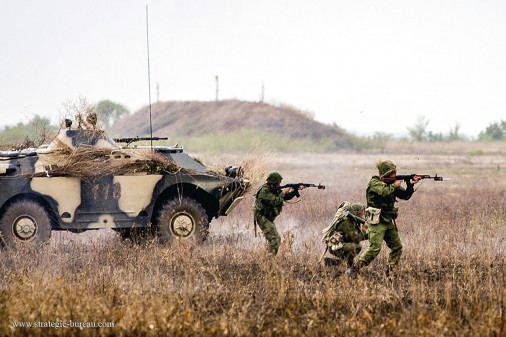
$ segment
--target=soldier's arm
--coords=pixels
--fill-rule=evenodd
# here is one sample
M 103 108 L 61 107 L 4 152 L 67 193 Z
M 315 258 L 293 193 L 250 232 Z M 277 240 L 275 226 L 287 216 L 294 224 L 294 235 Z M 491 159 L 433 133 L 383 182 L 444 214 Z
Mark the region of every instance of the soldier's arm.
M 290 200 L 292 199 L 297 195 L 297 191 L 293 189 L 291 189 L 288 193 L 282 192 L 280 195 L 282 194 L 283 200 Z
M 284 200 L 284 193 L 279 193 L 281 194 L 277 195 L 271 192 L 268 187 L 262 188 L 259 193 L 258 197 L 261 201 L 263 204 L 275 207 L 276 206 L 282 205 Z
M 409 200 L 413 194 L 414 193 L 414 189 L 413 185 L 408 183 L 407 186 L 407 188 L 405 189 L 401 186 L 398 187 L 395 191 L 395 196 L 403 200 Z
M 380 180 L 374 180 L 370 182 L 370 186 L 369 190 L 381 196 L 387 196 L 392 194 L 396 191 L 396 187 L 392 184 L 387 184 L 385 183 Z

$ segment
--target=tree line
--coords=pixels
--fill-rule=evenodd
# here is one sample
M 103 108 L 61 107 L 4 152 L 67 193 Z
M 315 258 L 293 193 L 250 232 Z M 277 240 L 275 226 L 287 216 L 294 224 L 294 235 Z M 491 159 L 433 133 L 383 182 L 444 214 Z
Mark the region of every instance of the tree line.
M 48 118 L 37 115 L 25 124 L 20 122 L 13 126 L 5 126 L 0 132 L 0 143 L 2 149 L 17 149 L 33 147 L 37 147 L 51 140 L 62 126 L 54 125 Z M 96 113 L 99 127 L 106 130 L 113 126 L 116 121 L 130 113 L 129 109 L 120 103 L 109 100 L 103 100 L 94 105 L 90 104 L 84 99 L 81 98 L 76 101 L 69 101 L 62 104 L 64 117 L 74 120 L 76 115 L 92 111 Z M 441 132 L 434 132 L 429 129 L 429 120 L 421 115 L 415 123 L 407 128 L 408 134 L 408 138 L 400 139 L 416 142 L 439 142 L 472 141 L 469 137 L 461 133 L 461 127 L 458 122 L 445 133 Z M 506 140 L 506 120 L 491 123 L 486 129 L 480 132 L 476 140 L 481 141 L 501 141 Z M 364 140 L 384 142 L 393 140 L 393 136 L 382 132 L 378 132 Z
M 422 142 L 426 141 L 431 142 L 448 142 L 465 140 L 469 140 L 467 136 L 460 133 L 461 124 L 457 123 L 446 133 L 438 132 L 433 132 L 428 129 L 429 120 L 422 116 L 420 116 L 415 124 L 408 128 L 409 136 L 412 141 Z M 479 133 L 477 140 L 482 141 L 501 141 L 506 139 L 506 121 L 501 120 L 501 121 L 492 123 L 484 130 Z

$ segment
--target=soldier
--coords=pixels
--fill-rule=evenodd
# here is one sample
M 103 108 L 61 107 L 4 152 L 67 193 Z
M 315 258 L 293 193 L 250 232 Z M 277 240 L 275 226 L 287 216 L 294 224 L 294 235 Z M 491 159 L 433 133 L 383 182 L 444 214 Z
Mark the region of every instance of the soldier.
M 340 264 L 343 261 L 347 261 L 349 267 L 351 267 L 355 256 L 359 254 L 362 248 L 360 242 L 367 239 L 368 235 L 366 232 L 367 228 L 364 217 L 365 213 L 365 209 L 363 205 L 359 203 L 355 203 L 343 202 L 338 209 L 331 225 L 324 230 L 324 235 L 322 240 L 327 246 L 325 250 L 337 258 L 325 257 L 324 262 L 327 266 Z
M 409 200 L 414 192 L 414 184 L 418 183 L 421 177 L 417 176 L 407 183 L 406 189 L 401 186 L 402 180 L 396 180 L 396 167 L 392 161 L 379 161 L 377 164 L 379 175 L 372 177 L 368 185 L 366 192 L 367 204 L 368 208 L 378 215 L 373 221 L 368 221 L 369 233 L 369 247 L 360 257 L 358 261 L 347 270 L 346 274 L 351 277 L 355 277 L 361 267 L 369 265 L 374 260 L 381 250 L 382 242 L 385 241 L 386 245 L 391 250 L 388 257 L 387 274 L 398 264 L 402 253 L 402 244 L 395 221 L 398 215 L 398 209 L 394 205 L 397 198 L 405 200 Z
M 262 231 L 267 241 L 267 251 L 276 256 L 281 242 L 281 238 L 274 223 L 275 218 L 281 213 L 284 201 L 292 199 L 298 192 L 290 187 L 280 188 L 280 184 L 283 178 L 278 172 L 270 172 L 266 179 L 266 183 L 259 188 L 255 196 L 254 210 L 254 216 L 255 226 L 258 225 Z M 304 186 L 298 186 L 299 190 L 304 189 Z

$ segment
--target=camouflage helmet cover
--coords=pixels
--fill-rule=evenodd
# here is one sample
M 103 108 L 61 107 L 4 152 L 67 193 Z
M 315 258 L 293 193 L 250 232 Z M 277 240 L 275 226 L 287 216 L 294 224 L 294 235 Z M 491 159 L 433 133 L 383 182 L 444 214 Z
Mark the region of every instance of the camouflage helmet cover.
M 349 212 L 354 215 L 356 216 L 360 216 L 361 213 L 365 211 L 365 206 L 360 203 L 353 203 L 350 207 Z
M 384 161 L 379 161 L 376 166 L 377 166 L 380 176 L 380 178 L 382 178 L 389 175 L 393 172 L 396 171 L 396 167 L 394 163 L 392 161 L 388 160 Z
M 282 177 L 278 172 L 272 171 L 274 172 L 270 172 L 267 177 L 266 180 L 268 183 L 276 183 L 281 182 L 283 178 Z

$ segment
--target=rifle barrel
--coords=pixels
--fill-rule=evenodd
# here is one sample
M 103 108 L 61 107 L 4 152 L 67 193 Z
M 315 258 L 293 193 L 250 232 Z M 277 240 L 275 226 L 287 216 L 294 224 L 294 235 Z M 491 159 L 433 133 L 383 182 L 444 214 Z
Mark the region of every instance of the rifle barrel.
M 435 181 L 444 181 L 445 179 L 441 176 L 439 176 L 436 174 L 433 176 L 426 174 L 408 174 L 406 175 L 396 175 L 396 180 L 400 180 L 409 181 L 415 177 L 416 176 L 420 176 L 422 180 L 423 179 L 431 179 Z
M 300 186 L 309 187 L 315 187 L 319 189 L 325 189 L 325 185 L 319 184 L 318 185 L 310 183 L 290 183 L 276 188 L 284 188 L 286 187 L 297 188 Z

